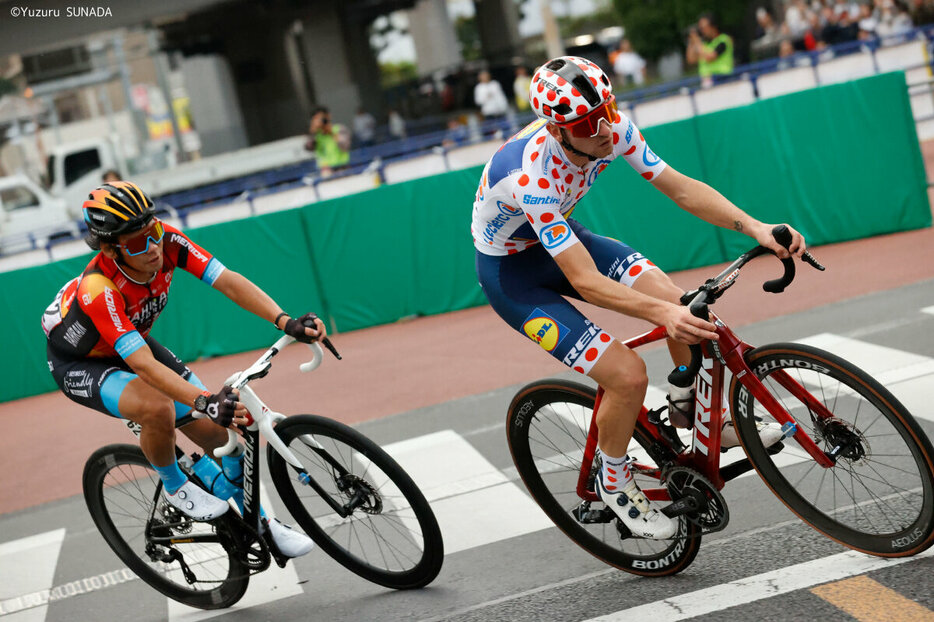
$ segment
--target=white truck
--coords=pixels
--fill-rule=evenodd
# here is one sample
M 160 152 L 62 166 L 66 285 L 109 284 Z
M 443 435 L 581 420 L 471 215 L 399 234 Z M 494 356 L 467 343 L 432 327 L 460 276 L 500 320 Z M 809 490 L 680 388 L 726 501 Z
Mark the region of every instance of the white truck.
M 6 177 L 0 177 L 0 252 L 6 254 L 43 247 L 52 239 L 59 237 L 76 237 L 80 234 L 77 224 L 69 214 L 64 200 L 51 196 L 37 184 L 24 174 L 18 174 Z
M 47 173 L 51 194 L 64 200 L 67 208 L 73 218 L 81 218 L 81 206 L 90 191 L 101 184 L 103 172 L 112 169 L 118 171 L 122 177 L 136 183 L 149 194 L 155 197 L 300 162 L 314 156 L 303 148 L 307 137 L 296 136 L 248 148 L 182 163 L 159 170 L 131 173 L 126 163 L 119 155 L 119 151 L 111 141 L 103 139 L 67 143 L 50 149 L 47 165 Z

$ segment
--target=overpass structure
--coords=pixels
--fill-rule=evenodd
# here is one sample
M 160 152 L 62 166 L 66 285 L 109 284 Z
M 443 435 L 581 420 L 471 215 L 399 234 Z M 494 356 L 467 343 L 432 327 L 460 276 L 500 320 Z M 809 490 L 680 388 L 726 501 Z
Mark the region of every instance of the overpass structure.
M 424 73 L 460 62 L 460 50 L 443 0 L 161 0 L 157 2 L 116 2 L 104 7 L 105 14 L 78 15 L 71 0 L 37 0 L 21 7 L 15 0 L 0 0 L 0 58 L 12 54 L 36 56 L 40 62 L 54 63 L 56 53 L 110 37 L 114 31 L 146 31 L 146 53 L 182 71 L 191 99 L 191 113 L 199 133 L 206 131 L 208 153 L 272 141 L 304 132 L 310 110 L 316 105 L 328 106 L 338 122 L 348 122 L 360 106 L 379 116 L 384 110 L 379 67 L 370 43 L 370 28 L 376 18 L 398 10 L 408 11 L 411 34 L 415 40 L 420 70 Z M 492 63 L 508 62 L 520 49 L 517 8 L 513 0 L 474 0 L 485 59 Z M 233 133 L 233 143 L 211 147 L 212 134 Z M 129 95 L 124 87 L 122 107 L 129 108 Z M 211 117 L 222 117 L 220 125 Z

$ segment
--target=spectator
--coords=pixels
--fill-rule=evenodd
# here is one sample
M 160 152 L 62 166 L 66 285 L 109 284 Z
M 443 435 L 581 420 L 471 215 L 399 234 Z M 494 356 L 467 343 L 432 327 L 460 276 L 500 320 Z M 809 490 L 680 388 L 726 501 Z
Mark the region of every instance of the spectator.
M 332 123 L 329 111 L 326 107 L 319 107 L 313 112 L 309 127 L 309 138 L 305 146 L 306 150 L 313 151 L 316 157 L 316 162 L 322 176 L 330 176 L 335 171 L 347 165 L 349 161 L 350 135 L 342 125 Z
M 780 34 L 780 30 L 773 18 L 771 13 L 765 7 L 759 7 L 756 11 L 756 16 L 757 24 L 755 32 L 754 39 L 758 41 L 765 39 L 771 41 L 777 38 Z
M 102 178 L 102 182 L 106 184 L 107 183 L 118 181 L 122 181 L 122 177 L 118 171 L 113 169 L 109 169 L 103 173 Z
M 858 37 L 861 41 L 875 38 L 879 23 L 878 19 L 874 13 L 873 8 L 869 3 L 864 3 L 859 6 L 857 21 L 858 27 Z
M 720 32 L 719 26 L 712 13 L 705 13 L 699 19 L 696 27 L 691 29 L 686 54 L 686 61 L 691 64 L 698 63 L 698 71 L 702 81 L 702 86 L 707 87 L 711 86 L 723 76 L 732 75 L 734 64 L 734 55 L 733 40 L 729 35 Z
M 810 17 L 813 12 L 808 9 L 804 0 L 792 0 L 788 5 L 785 12 L 785 21 L 782 27 L 784 33 L 794 38 L 802 37 L 809 27 Z
M 391 136 L 396 139 L 402 139 L 407 136 L 406 125 L 405 121 L 399 112 L 394 109 L 390 109 L 388 113 L 388 129 Z
M 645 81 L 645 72 L 646 62 L 640 55 L 633 50 L 629 39 L 624 39 L 620 42 L 613 66 L 613 69 L 618 79 L 620 84 L 627 84 L 631 81 L 634 85 L 641 86 Z
M 447 120 L 447 130 L 441 144 L 447 148 L 451 148 L 465 144 L 468 138 L 468 128 L 461 123 L 458 118 L 454 117 Z M 526 92 L 526 99 L 528 99 L 528 95 Z
M 514 100 L 518 111 L 522 113 L 531 109 L 529 99 L 529 91 L 531 84 L 531 79 L 527 69 L 523 66 L 518 66 L 515 71 L 516 76 L 513 83 Z
M 904 2 L 900 0 L 882 0 L 879 18 L 879 24 L 876 32 L 881 37 L 885 37 L 894 36 L 907 33 L 914 28 L 912 19 Z
M 474 102 L 480 108 L 482 116 L 486 119 L 500 117 L 504 115 L 508 112 L 508 101 L 499 82 L 492 80 L 489 71 L 481 71 L 478 76 L 479 81 L 474 88 Z
M 376 121 L 374 117 L 361 106 L 358 109 L 353 121 L 353 137 L 359 147 L 367 147 L 372 146 L 375 142 L 375 135 Z

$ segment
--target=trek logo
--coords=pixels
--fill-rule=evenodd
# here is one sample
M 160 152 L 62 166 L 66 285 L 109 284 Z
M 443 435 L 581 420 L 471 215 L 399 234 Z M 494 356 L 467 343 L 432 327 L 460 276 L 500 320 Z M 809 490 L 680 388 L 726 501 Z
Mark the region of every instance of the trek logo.
M 537 343 L 544 349 L 549 352 L 553 352 L 566 335 L 568 331 L 567 327 L 562 324 L 540 309 L 536 307 L 523 323 L 523 332 L 531 339 Z
M 122 321 L 116 309 L 116 305 L 114 297 L 114 291 L 109 288 L 104 288 L 104 296 L 106 305 L 110 318 L 118 332 L 124 333 L 127 330 L 122 326 Z
M 502 201 L 497 201 L 497 206 L 502 215 L 509 216 L 516 216 L 521 215 L 522 211 L 521 208 L 513 207 Z
M 618 281 L 622 279 L 632 265 L 645 258 L 640 252 L 635 252 L 620 260 L 618 257 L 611 266 L 607 276 Z
M 571 231 L 566 222 L 557 222 L 547 226 L 541 230 L 539 236 L 545 249 L 552 249 L 557 247 L 566 241 L 571 238 Z
M 191 243 L 188 239 L 181 235 L 173 233 L 171 237 L 171 241 L 180 245 L 186 248 L 190 254 L 200 261 L 205 262 L 209 259 Z
M 567 365 L 573 365 L 591 342 L 601 331 L 601 329 L 588 320 L 585 320 L 587 327 L 587 331 L 580 337 L 578 341 L 569 351 L 562 361 Z
M 523 198 L 523 203 L 529 205 L 547 205 L 560 203 L 560 201 L 557 197 L 545 196 L 536 196 L 526 194 Z
M 695 385 L 696 391 L 695 430 L 693 448 L 703 454 L 708 455 L 707 443 L 709 442 L 710 434 L 709 426 L 711 418 L 713 391 L 711 371 L 713 367 L 713 360 L 704 356 L 703 362 L 698 374 Z

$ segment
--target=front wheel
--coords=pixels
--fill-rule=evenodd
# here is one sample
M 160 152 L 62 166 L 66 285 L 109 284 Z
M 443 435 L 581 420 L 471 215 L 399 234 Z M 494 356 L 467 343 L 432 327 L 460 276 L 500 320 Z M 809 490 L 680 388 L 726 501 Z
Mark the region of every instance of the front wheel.
M 507 441 L 519 474 L 534 499 L 559 529 L 585 550 L 602 561 L 625 571 L 644 576 L 665 576 L 680 572 L 692 562 L 700 547 L 699 528 L 682 518 L 677 536 L 673 540 L 659 541 L 632 537 L 603 503 L 585 504 L 577 493 L 577 485 L 592 417 L 596 394 L 594 389 L 582 384 L 558 380 L 548 380 L 527 385 L 513 399 L 507 414 Z M 659 488 L 660 465 L 654 464 L 647 450 L 652 443 L 642 428 L 637 425 L 627 453 L 638 462 L 630 467 L 640 488 Z M 587 466 L 593 476 L 600 465 L 595 457 L 593 464 Z
M 756 417 L 768 423 L 776 420 L 735 377 L 729 389 L 733 418 L 751 461 L 768 486 L 800 518 L 825 535 L 849 547 L 875 556 L 896 557 L 915 555 L 934 544 L 934 449 L 919 425 L 894 396 L 862 370 L 834 355 L 802 344 L 786 343 L 764 346 L 745 353 L 746 362 L 767 389 L 822 451 L 837 458 L 831 469 L 818 465 L 793 438 L 786 438 L 784 451 L 771 455 L 764 449 L 756 429 Z
M 249 572 L 223 542 L 225 535 L 216 533 L 220 521 L 200 522 L 190 519 L 168 503 L 163 497 L 161 480 L 138 446 L 117 444 L 103 447 L 90 456 L 85 466 L 83 477 L 84 497 L 93 520 L 104 539 L 121 560 L 147 584 L 167 596 L 189 606 L 204 609 L 218 609 L 232 606 L 243 596 L 248 586 Z
M 313 415 L 289 416 L 275 428 L 276 433 L 302 464 L 302 471 L 289 464 L 270 445 L 268 455 L 271 478 L 282 500 L 296 521 L 324 551 L 351 571 L 372 582 L 395 589 L 423 588 L 437 577 L 443 563 L 443 541 L 438 523 L 426 499 L 413 481 L 391 456 L 358 431 L 336 421 Z

